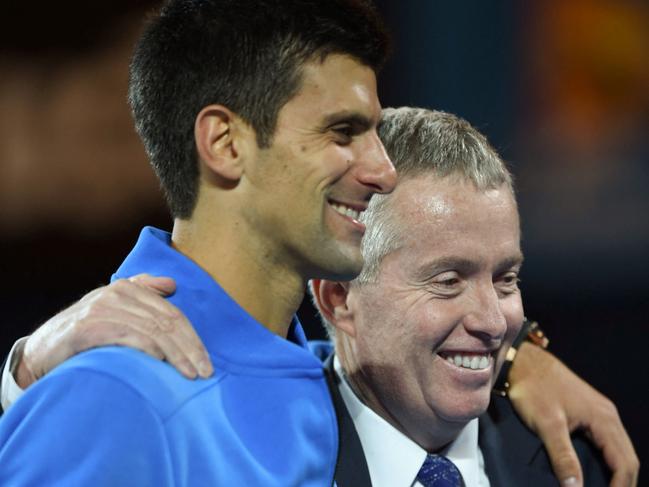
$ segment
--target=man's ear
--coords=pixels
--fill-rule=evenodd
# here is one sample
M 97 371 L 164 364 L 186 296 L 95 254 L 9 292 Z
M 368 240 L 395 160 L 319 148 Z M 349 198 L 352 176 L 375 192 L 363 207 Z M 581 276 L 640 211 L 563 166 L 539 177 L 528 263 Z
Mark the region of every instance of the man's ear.
M 324 318 L 328 321 L 338 330 L 342 331 L 351 337 L 356 336 L 353 310 L 348 306 L 349 283 L 345 282 L 337 282 L 325 280 L 315 279 L 311 281 L 312 283 L 312 289 L 315 301 L 318 309 Z
M 221 105 L 208 105 L 201 110 L 195 119 L 194 134 L 198 156 L 203 166 L 212 176 L 226 184 L 237 183 L 243 174 L 243 159 L 250 143 L 251 137 L 256 144 L 254 130 L 232 111 Z

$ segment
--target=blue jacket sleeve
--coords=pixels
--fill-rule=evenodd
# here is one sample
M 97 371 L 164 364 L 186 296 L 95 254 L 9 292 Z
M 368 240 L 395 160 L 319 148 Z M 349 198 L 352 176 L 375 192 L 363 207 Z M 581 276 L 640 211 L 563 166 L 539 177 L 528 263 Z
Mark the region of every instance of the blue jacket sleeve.
M 103 372 L 68 367 L 50 374 L 31 387 L 0 419 L 0 486 L 65 486 L 82 485 L 105 486 L 165 486 L 173 484 L 173 474 L 164 428 L 159 416 L 151 405 L 130 386 Z

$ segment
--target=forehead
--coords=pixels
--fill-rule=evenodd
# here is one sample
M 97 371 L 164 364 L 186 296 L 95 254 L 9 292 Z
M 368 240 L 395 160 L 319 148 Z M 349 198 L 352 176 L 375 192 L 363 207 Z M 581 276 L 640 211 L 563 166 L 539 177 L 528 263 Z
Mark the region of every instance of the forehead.
M 399 253 L 411 256 L 416 260 L 451 257 L 475 258 L 489 262 L 513 257 L 520 252 L 520 235 L 518 211 L 514 197 L 510 189 L 504 185 L 497 189 L 479 190 L 470 182 L 453 177 L 440 178 L 426 174 L 399 182 L 395 191 L 390 197 L 391 215 L 397 225 L 398 236 L 401 243 Z
M 331 54 L 322 61 L 318 59 L 307 62 L 302 69 L 302 79 L 301 86 L 297 94 L 284 105 L 280 111 L 278 125 L 295 123 L 299 121 L 324 123 L 330 119 L 333 124 L 335 117 L 342 116 L 352 117 L 357 116 L 368 119 L 373 125 L 377 124 L 381 113 L 381 109 L 376 88 L 376 77 L 374 71 L 369 67 L 362 64 L 350 56 L 338 54 Z

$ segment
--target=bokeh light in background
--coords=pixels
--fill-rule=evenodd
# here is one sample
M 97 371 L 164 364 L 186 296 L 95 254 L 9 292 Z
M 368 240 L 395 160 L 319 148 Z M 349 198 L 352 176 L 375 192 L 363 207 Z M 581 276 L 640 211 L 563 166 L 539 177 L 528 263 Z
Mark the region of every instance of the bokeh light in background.
M 395 57 L 381 76 L 381 97 L 385 106 L 416 105 L 447 110 L 462 115 L 483 131 L 509 162 L 516 176 L 523 224 L 526 262 L 522 278 L 527 315 L 540 320 L 552 339 L 551 348 L 571 366 L 616 402 L 643 461 L 649 460 L 649 422 L 642 398 L 649 385 L 644 343 L 649 327 L 649 258 L 649 35 L 649 4 L 630 0 L 553 0 L 481 2 L 475 1 L 382 0 L 378 3 L 396 37 Z M 0 349 L 8 351 L 11 342 L 94 286 L 105 283 L 133 243 L 142 224 L 171 227 L 155 178 L 133 129 L 125 99 L 129 53 L 144 13 L 156 2 L 117 0 L 102 4 L 73 1 L 62 4 L 10 1 L 0 21 L 0 236 L 3 322 Z M 300 310 L 311 336 L 322 336 L 312 310 L 306 302 Z
M 0 230 L 4 236 L 21 238 L 47 230 L 89 235 L 114 231 L 115 226 L 131 225 L 138 212 L 160 206 L 156 180 L 147 163 L 140 141 L 135 133 L 125 101 L 128 77 L 128 64 L 133 42 L 140 27 L 142 14 L 117 9 L 110 15 L 91 6 L 72 5 L 71 12 L 62 12 L 43 2 L 23 3 L 20 10 L 16 1 L 17 18 L 4 17 L 7 27 L 16 36 L 2 40 L 3 51 L 0 57 L 0 104 L 2 111 L 0 122 Z M 23 36 L 29 26 L 30 36 Z

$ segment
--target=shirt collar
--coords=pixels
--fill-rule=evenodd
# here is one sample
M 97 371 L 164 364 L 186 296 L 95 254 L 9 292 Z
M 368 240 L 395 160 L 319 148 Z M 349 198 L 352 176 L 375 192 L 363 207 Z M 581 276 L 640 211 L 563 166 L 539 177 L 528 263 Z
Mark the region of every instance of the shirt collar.
M 427 452 L 364 404 L 357 396 L 347 381 L 338 358 L 334 355 L 334 369 L 343 380 L 338 381 L 340 393 L 354 423 L 364 451 L 373 487 L 411 487 L 425 459 Z M 439 453 L 450 459 L 459 469 L 466 486 L 484 485 L 486 478 L 483 459 L 478 444 L 478 419 L 476 418 L 466 425 L 455 440 Z
M 256 369 L 268 367 L 274 371 L 281 369 L 310 369 L 321 371 L 322 364 L 307 348 L 305 335 L 297 318 L 293 318 L 286 340 L 271 332 L 258 322 L 236 303 L 212 277 L 189 258 L 172 248 L 170 233 L 151 227 L 144 227 L 134 248 L 114 275 L 112 279 L 125 278 L 141 273 L 171 277 L 176 280 L 177 291 L 167 299 L 183 311 L 194 327 L 209 352 L 215 366 L 225 360 L 230 365 L 244 369 L 251 366 Z

